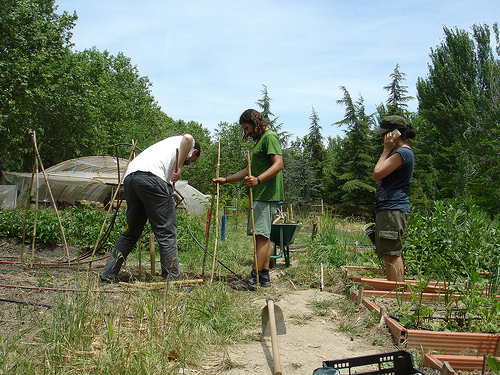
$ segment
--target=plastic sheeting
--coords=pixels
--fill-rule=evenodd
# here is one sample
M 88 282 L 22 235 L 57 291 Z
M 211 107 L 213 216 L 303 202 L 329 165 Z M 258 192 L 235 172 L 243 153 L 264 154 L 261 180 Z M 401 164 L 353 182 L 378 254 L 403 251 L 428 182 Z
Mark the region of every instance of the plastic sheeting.
M 120 178 L 122 179 L 128 163 L 126 159 L 118 159 L 106 156 L 90 156 L 69 160 L 55 165 L 45 170 L 45 175 L 41 172 L 36 174 L 12 172 L 4 172 L 6 180 L 15 185 L 20 193 L 18 199 L 18 205 L 27 201 L 30 184 L 32 188 L 30 196 L 34 197 L 38 186 L 38 202 L 51 204 L 50 193 L 45 178 L 46 177 L 53 197 L 56 202 L 71 204 L 78 202 L 97 202 L 104 203 L 110 201 L 116 190 Z M 205 211 L 205 206 L 208 198 L 185 181 L 177 181 L 176 186 L 177 194 L 181 196 L 182 202 L 179 206 L 184 208 L 190 213 L 201 213 Z
M 3 209 L 13 209 L 16 207 L 17 195 L 17 186 L 15 185 L 0 185 L 0 208 Z

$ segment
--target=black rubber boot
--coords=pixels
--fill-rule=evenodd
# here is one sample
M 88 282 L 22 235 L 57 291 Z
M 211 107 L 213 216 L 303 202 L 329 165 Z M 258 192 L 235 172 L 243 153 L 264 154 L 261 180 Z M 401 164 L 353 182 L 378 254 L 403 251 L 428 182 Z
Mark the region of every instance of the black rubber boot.
M 261 287 L 267 287 L 265 288 L 271 287 L 271 282 L 270 278 L 269 271 L 268 269 L 264 269 L 259 271 L 259 280 Z

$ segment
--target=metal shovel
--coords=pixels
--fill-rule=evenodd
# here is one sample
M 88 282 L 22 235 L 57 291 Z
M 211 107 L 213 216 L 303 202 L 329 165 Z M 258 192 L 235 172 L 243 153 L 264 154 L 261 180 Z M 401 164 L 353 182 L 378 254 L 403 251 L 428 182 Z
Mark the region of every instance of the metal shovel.
M 286 334 L 286 329 L 282 311 L 280 307 L 276 305 L 273 297 L 269 296 L 265 299 L 267 304 L 262 311 L 262 332 L 263 336 L 271 336 L 274 371 L 274 375 L 282 375 L 277 338 L 277 334 Z

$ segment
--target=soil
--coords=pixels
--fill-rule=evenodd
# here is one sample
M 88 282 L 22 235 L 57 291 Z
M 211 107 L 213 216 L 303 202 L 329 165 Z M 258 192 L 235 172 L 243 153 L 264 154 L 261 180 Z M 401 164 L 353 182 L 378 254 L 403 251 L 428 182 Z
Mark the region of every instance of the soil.
M 358 308 L 350 318 L 354 326 L 359 325 L 363 326 L 360 333 L 343 332 L 338 329 L 346 317 L 338 304 L 345 303 L 345 295 L 312 289 L 305 290 L 293 290 L 276 299 L 275 305 L 279 307 L 283 315 L 286 333 L 277 336 L 278 350 L 283 374 L 312 374 L 314 370 L 322 365 L 322 361 L 347 358 L 394 351 L 398 350 L 395 346 L 392 338 L 386 327 L 364 326 L 363 320 L 370 314 L 363 308 Z M 272 341 L 270 337 L 265 337 L 258 341 L 240 343 L 228 348 L 227 355 L 235 367 L 222 373 L 230 375 L 257 374 L 272 374 L 273 364 Z M 311 305 L 314 301 L 324 301 L 335 300 L 336 302 L 325 318 L 315 314 Z M 266 305 L 265 298 L 254 301 L 262 310 Z
M 332 286 L 323 292 L 317 289 L 297 290 L 292 283 L 276 281 L 282 271 L 278 268 L 271 270 L 273 286 L 268 293 L 275 298 L 276 312 L 281 309 L 287 333 L 277 336 L 281 367 L 284 374 L 312 374 L 315 369 L 321 367 L 323 361 L 383 353 L 398 350 L 386 326 L 378 327 L 370 312 L 365 307 L 356 307 L 348 313 L 344 305 L 348 303 L 345 296 L 341 292 L 341 286 Z M 56 282 L 60 288 L 73 288 L 75 284 L 75 267 L 51 267 L 48 271 L 42 267 L 29 268 L 12 262 L 21 255 L 21 244 L 15 240 L 0 238 L 0 336 L 16 333 L 22 324 L 16 320 L 16 310 L 21 302 L 27 302 L 31 304 L 49 304 L 53 303 L 51 291 L 36 288 L 42 286 L 49 287 Z M 227 348 L 225 352 L 215 353 L 204 361 L 202 368 L 185 370 L 184 374 L 223 374 L 232 375 L 255 374 L 273 374 L 273 359 L 271 337 L 261 337 L 260 330 L 255 332 L 255 340 L 237 343 Z M 36 257 L 41 263 L 66 259 L 66 251 L 61 245 L 51 247 L 35 247 Z M 312 303 L 325 300 L 333 300 L 326 315 L 321 316 L 315 312 Z M 264 297 L 253 301 L 260 310 L 267 305 Z M 76 247 L 69 247 L 70 258 L 76 257 L 80 249 Z M 105 259 L 101 259 L 92 266 L 96 271 L 103 267 Z M 33 290 L 8 287 L 10 285 L 34 286 Z M 30 258 L 31 250 L 28 246 L 24 251 L 28 253 L 25 257 Z M 40 313 L 49 313 L 50 309 L 40 308 Z M 253 293 L 236 291 L 234 293 Z M 348 326 L 354 329 L 344 329 Z

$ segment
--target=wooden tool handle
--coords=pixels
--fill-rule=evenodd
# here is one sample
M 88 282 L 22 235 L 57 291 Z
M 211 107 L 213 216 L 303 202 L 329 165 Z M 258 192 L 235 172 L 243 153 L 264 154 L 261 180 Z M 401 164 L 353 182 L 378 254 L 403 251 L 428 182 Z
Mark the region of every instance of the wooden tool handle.
M 269 315 L 269 319 L 271 335 L 272 349 L 273 357 L 274 371 L 274 375 L 282 375 L 281 365 L 280 360 L 278 344 L 277 337 L 277 332 L 275 316 L 274 309 L 274 300 L 272 297 L 268 297 L 266 301 L 267 301 Z
M 253 199 L 253 194 L 252 187 L 249 187 L 250 201 L 250 206 L 251 220 L 253 240 L 254 250 L 254 259 L 256 275 L 256 285 L 259 285 L 259 270 L 256 239 L 255 228 L 254 214 Z M 248 172 L 248 176 L 251 176 L 251 163 L 250 154 L 248 150 L 247 151 Z

